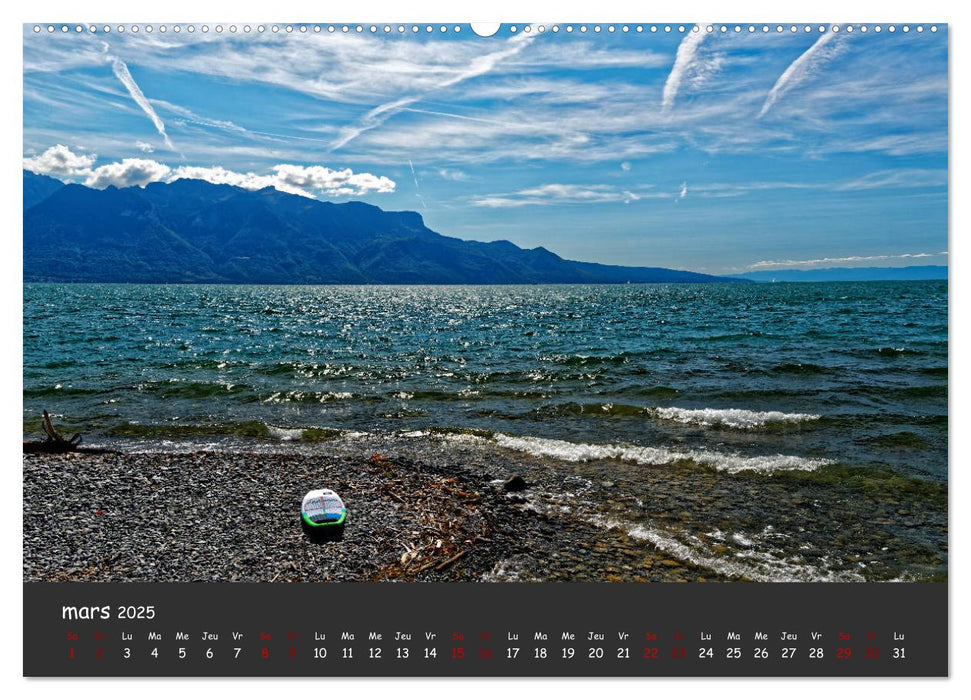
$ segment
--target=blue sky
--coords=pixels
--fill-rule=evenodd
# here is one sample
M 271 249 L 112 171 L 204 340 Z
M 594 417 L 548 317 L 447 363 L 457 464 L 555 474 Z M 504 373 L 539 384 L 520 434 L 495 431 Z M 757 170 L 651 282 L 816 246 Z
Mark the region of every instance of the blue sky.
M 933 32 L 789 31 L 702 26 L 699 32 L 621 30 L 587 32 L 504 26 L 493 38 L 476 37 L 465 25 L 462 32 L 376 30 L 291 32 L 222 32 L 154 31 L 39 33 L 24 27 L 24 162 L 27 169 L 98 187 L 195 177 L 253 188 L 268 186 L 331 201 L 364 200 L 389 210 L 416 209 L 438 233 L 476 240 L 506 239 L 524 247 L 544 246 L 569 259 L 728 273 L 788 267 L 881 266 L 947 263 L 947 40 L 945 27 Z

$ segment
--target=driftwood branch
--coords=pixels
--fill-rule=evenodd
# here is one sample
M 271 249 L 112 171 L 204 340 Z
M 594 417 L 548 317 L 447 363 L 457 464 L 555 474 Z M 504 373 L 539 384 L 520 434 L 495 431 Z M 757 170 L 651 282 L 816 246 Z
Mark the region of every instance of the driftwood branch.
M 56 445 L 66 447 L 76 447 L 82 442 L 82 437 L 80 433 L 75 433 L 69 441 L 62 437 L 53 426 L 48 412 L 44 409 L 43 414 L 43 428 L 48 437 L 46 441 Z
M 24 453 L 62 453 L 79 451 L 89 453 L 101 453 L 105 450 L 80 448 L 82 437 L 81 433 L 76 433 L 69 439 L 64 438 L 54 427 L 48 412 L 44 409 L 42 423 L 47 438 L 41 441 L 24 441 L 23 446 Z

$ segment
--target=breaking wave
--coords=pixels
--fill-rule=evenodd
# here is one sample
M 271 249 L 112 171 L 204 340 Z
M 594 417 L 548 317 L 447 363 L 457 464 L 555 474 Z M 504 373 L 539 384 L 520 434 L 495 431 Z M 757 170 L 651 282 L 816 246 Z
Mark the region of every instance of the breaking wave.
M 857 582 L 866 580 L 864 576 L 854 571 L 838 571 L 827 567 L 825 559 L 820 565 L 809 564 L 797 557 L 788 557 L 755 547 L 758 545 L 752 539 L 736 534 L 733 539 L 744 547 L 738 549 L 731 558 L 720 556 L 712 551 L 697 537 L 690 537 L 694 541 L 690 544 L 680 541 L 657 527 L 599 516 L 592 516 L 589 521 L 607 528 L 620 528 L 634 539 L 649 542 L 659 549 L 673 555 L 679 559 L 708 568 L 723 575 L 746 578 L 753 581 L 770 582 Z
M 541 499 L 525 504 L 523 508 L 555 517 L 572 516 L 598 527 L 621 530 L 633 539 L 651 544 L 657 549 L 681 561 L 705 568 L 726 576 L 760 582 L 858 582 L 867 580 L 861 572 L 843 568 L 829 556 L 822 557 L 811 563 L 799 554 L 786 554 L 772 543 L 773 535 L 778 536 L 769 525 L 761 534 L 732 533 L 730 551 L 719 553 L 700 537 L 689 532 L 676 535 L 648 521 L 633 521 L 599 513 L 591 513 L 587 507 L 577 507 L 581 504 L 573 493 L 547 493 L 537 494 Z M 706 534 L 708 538 L 723 544 L 728 541 L 724 533 L 716 532 Z
M 786 413 L 778 411 L 756 411 L 744 409 L 715 409 L 711 408 L 691 409 L 668 407 L 650 409 L 650 413 L 661 419 L 709 427 L 714 426 L 745 430 L 761 428 L 771 424 L 796 424 L 820 420 L 820 414 Z
M 833 460 L 785 455 L 771 455 L 749 456 L 697 449 L 679 450 L 661 447 L 646 447 L 622 445 L 574 443 L 561 440 L 533 437 L 520 437 L 496 433 L 490 440 L 501 447 L 541 457 L 547 457 L 569 462 L 580 462 L 604 459 L 614 459 L 644 465 L 658 466 L 683 461 L 688 461 L 732 474 L 747 471 L 770 473 L 778 471 L 811 471 L 833 463 Z M 467 442 L 472 441 L 486 442 L 490 439 L 471 435 L 448 435 L 449 439 Z

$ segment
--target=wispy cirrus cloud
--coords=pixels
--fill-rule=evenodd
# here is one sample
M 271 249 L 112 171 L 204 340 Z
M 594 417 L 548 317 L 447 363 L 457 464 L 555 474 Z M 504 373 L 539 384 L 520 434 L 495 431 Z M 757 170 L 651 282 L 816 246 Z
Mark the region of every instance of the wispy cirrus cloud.
M 499 120 L 505 110 L 529 128 L 486 129 L 465 142 L 442 147 L 439 154 L 453 165 L 516 158 L 591 161 L 644 156 L 686 147 L 711 153 L 809 153 L 814 157 L 843 152 L 868 152 L 904 155 L 942 152 L 947 144 L 929 128 L 937 117 L 916 121 L 922 106 L 938 104 L 947 87 L 929 83 L 923 95 L 903 94 L 903 87 L 927 82 L 918 62 L 903 61 L 904 54 L 872 46 L 866 52 L 843 51 L 849 58 L 820 80 L 800 80 L 797 66 L 815 62 L 792 60 L 792 43 L 806 41 L 803 35 L 708 34 L 703 26 L 684 35 L 608 37 L 523 34 L 486 44 L 501 56 L 493 65 L 477 64 L 484 45 L 475 41 L 434 41 L 423 35 L 384 38 L 354 33 L 242 36 L 134 34 L 112 35 L 111 53 L 137 75 L 143 65 L 155 73 L 175 72 L 222 87 L 226 78 L 242 86 L 268 86 L 303 97 L 293 116 L 274 113 L 272 123 L 255 115 L 261 110 L 205 115 L 220 103 L 186 104 L 191 114 L 169 113 L 162 98 L 178 102 L 170 95 L 151 95 L 149 104 L 190 159 L 196 159 L 195 148 L 213 148 L 212 138 L 246 140 L 267 144 L 267 151 L 306 144 L 322 159 L 336 146 L 346 157 L 367 162 L 389 161 L 388 142 L 414 159 L 422 146 L 411 147 L 410 135 L 432 142 L 442 120 Z M 63 90 L 40 90 L 50 72 L 69 70 L 97 95 L 98 106 L 110 98 L 87 69 L 106 65 L 100 39 L 83 34 L 65 42 L 62 37 L 32 36 L 25 57 L 25 80 L 35 100 L 62 99 Z M 766 103 L 766 85 L 774 82 L 788 109 L 812 104 L 799 112 L 802 129 L 780 128 L 774 119 L 750 120 Z M 645 99 L 660 92 L 665 110 L 645 109 Z M 853 35 L 851 45 L 875 44 L 877 37 Z M 538 133 L 545 128 L 562 127 L 562 136 Z M 626 128 L 613 128 L 617 115 L 631 122 Z M 856 110 L 850 121 L 844 121 L 847 104 Z M 811 55 L 824 56 L 829 44 Z
M 776 181 L 768 181 L 705 183 L 692 186 L 692 190 L 697 196 L 717 198 L 736 197 L 775 190 L 812 190 L 828 192 L 858 192 L 880 190 L 924 189 L 947 188 L 947 171 L 942 169 L 900 168 L 875 171 L 854 178 L 828 181 L 803 182 L 782 180 Z
M 833 58 L 838 51 L 837 34 L 831 31 L 827 31 L 811 46 L 790 64 L 777 80 L 769 92 L 758 116 L 760 119 L 768 112 L 780 97 L 811 77 L 823 64 Z
M 841 182 L 836 189 L 848 191 L 860 190 L 912 188 L 947 187 L 947 170 L 940 169 L 898 168 L 878 171 L 856 178 Z
M 947 170 L 904 168 L 877 171 L 850 179 L 809 182 L 787 181 L 719 182 L 692 185 L 691 190 L 694 196 L 705 198 L 732 198 L 775 191 L 862 192 L 876 190 L 923 189 L 945 188 L 947 184 Z M 675 192 L 663 192 L 651 185 L 641 185 L 633 190 L 611 185 L 547 184 L 505 193 L 486 195 L 472 198 L 473 205 L 492 208 L 534 206 L 557 204 L 624 202 L 628 203 L 644 198 L 670 198 L 677 204 L 689 195 L 688 181 L 682 181 Z
M 451 87 L 463 82 L 489 73 L 502 62 L 520 53 L 539 33 L 534 31 L 530 33 L 520 33 L 507 40 L 502 49 L 474 57 L 469 63 L 453 74 L 449 75 L 420 93 L 399 98 L 377 106 L 365 114 L 357 124 L 345 128 L 340 135 L 331 145 L 330 150 L 336 150 L 343 147 L 363 133 L 379 126 L 392 116 L 412 104 L 437 91 Z
M 510 69 L 517 73 L 542 71 L 556 65 L 569 65 L 584 70 L 607 68 L 626 68 L 647 69 L 663 67 L 670 64 L 670 55 L 665 51 L 660 51 L 648 46 L 639 46 L 636 50 L 597 46 L 590 42 L 580 41 L 551 41 L 534 44 L 529 52 L 521 53 L 510 59 L 507 63 Z
M 927 129 L 921 131 L 915 130 L 910 133 L 877 135 L 869 134 L 848 138 L 838 138 L 820 146 L 818 150 L 820 154 L 847 153 L 865 153 L 886 154 L 892 156 L 918 156 L 933 153 L 946 153 L 948 146 L 947 132 Z
M 775 268 L 786 268 L 817 267 L 827 265 L 844 265 L 858 263 L 917 260 L 929 258 L 944 257 L 948 256 L 948 251 L 928 252 L 894 254 L 862 255 L 838 257 L 828 257 L 804 260 L 765 260 L 756 262 L 749 265 L 748 270 Z
M 667 198 L 669 194 L 652 191 L 650 187 L 631 189 L 608 185 L 586 185 L 551 183 L 507 193 L 473 197 L 471 203 L 477 207 L 498 208 L 512 208 L 526 206 L 620 203 L 627 204 L 646 198 Z

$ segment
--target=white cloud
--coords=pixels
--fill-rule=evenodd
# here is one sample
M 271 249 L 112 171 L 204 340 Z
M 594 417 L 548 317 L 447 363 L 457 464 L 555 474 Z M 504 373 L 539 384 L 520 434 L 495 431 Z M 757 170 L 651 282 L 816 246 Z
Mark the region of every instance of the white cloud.
M 90 168 L 97 159 L 96 155 L 75 154 L 68 147 L 60 144 L 47 148 L 42 155 L 23 159 L 23 168 L 38 174 L 51 175 L 70 176 L 79 171 L 83 171 Z
M 919 260 L 925 258 L 948 256 L 947 250 L 936 253 L 927 252 L 913 253 L 832 257 L 804 260 L 793 260 L 761 261 L 751 264 L 748 269 L 753 270 L 763 268 L 815 267 L 822 265 L 845 265 L 849 263 L 864 263 L 878 261 L 901 260 Z
M 630 162 L 626 161 L 625 161 L 620 164 L 620 168 L 625 172 L 629 172 L 630 171 L 632 167 Z
M 272 174 L 242 173 L 218 167 L 181 166 L 173 171 L 167 180 L 188 179 L 204 180 L 216 184 L 227 184 L 250 190 L 256 190 L 271 187 L 284 192 L 313 198 L 317 194 L 340 197 L 365 195 L 371 193 L 389 193 L 395 190 L 395 182 L 388 178 L 367 173 L 354 173 L 351 169 L 335 170 L 321 166 L 303 166 L 291 164 L 281 164 L 271 167 Z
M 273 177 L 266 175 L 259 175 L 252 172 L 244 173 L 228 170 L 220 166 L 209 167 L 195 166 L 180 166 L 173 171 L 168 179 L 172 181 L 180 179 L 188 179 L 203 180 L 215 184 L 226 184 L 252 190 L 262 189 L 266 187 L 274 187 L 276 183 Z M 293 192 L 292 188 L 278 188 L 288 192 Z M 301 190 L 300 194 L 307 194 Z
M 272 166 L 269 173 L 237 172 L 220 167 L 182 166 L 175 169 L 152 159 L 128 158 L 91 169 L 97 157 L 76 154 L 62 144 L 48 149 L 43 155 L 23 159 L 24 168 L 36 173 L 56 175 L 69 180 L 81 179 L 88 187 L 101 188 L 112 186 L 140 186 L 159 181 L 169 182 L 179 179 L 200 179 L 216 184 L 228 184 L 251 190 L 255 190 L 271 187 L 281 191 L 312 198 L 318 195 L 341 197 L 395 192 L 396 183 L 389 178 L 368 173 L 356 173 L 349 169 L 335 170 L 322 166 L 305 166 L 293 164 L 280 164 Z
M 390 193 L 395 191 L 396 183 L 385 176 L 378 176 L 368 173 L 354 173 L 351 169 L 335 170 L 321 166 L 306 167 L 297 165 L 283 164 L 272 166 L 278 183 L 291 188 L 334 195 L 362 195 L 370 192 L 381 193 Z
M 150 153 L 154 152 L 154 148 L 151 144 L 144 141 L 138 140 L 135 144 L 138 149 L 145 153 Z
M 490 208 L 505 208 L 527 206 L 565 205 L 570 204 L 629 203 L 643 199 L 667 196 L 642 190 L 637 192 L 608 185 L 584 185 L 552 183 L 513 192 L 472 198 L 472 205 Z
M 698 74 L 696 63 L 699 47 L 707 35 L 703 24 L 698 24 L 698 31 L 690 31 L 679 45 L 673 66 L 664 86 L 662 96 L 662 110 L 669 110 L 673 105 L 682 83 L 687 77 Z
M 113 59 L 112 64 L 113 72 L 126 88 L 133 99 L 151 120 L 168 148 L 175 150 L 165 130 L 165 126 L 131 75 L 125 63 L 119 59 Z
M 686 181 L 683 181 L 680 187 L 680 190 L 678 194 L 675 199 L 675 202 L 682 200 L 687 196 L 688 190 Z
M 836 54 L 837 46 L 826 47 L 838 36 L 833 32 L 828 30 L 814 44 L 790 64 L 778 79 L 768 94 L 759 114 L 760 118 L 765 115 L 780 97 L 790 90 L 811 77 L 818 68 Z
M 461 182 L 462 181 L 467 181 L 470 179 L 467 173 L 461 170 L 445 168 L 440 168 L 436 171 L 441 179 Z
M 91 170 L 86 176 L 84 182 L 85 186 L 101 189 L 111 186 L 119 187 L 142 186 L 165 179 L 171 171 L 169 167 L 156 161 L 148 159 L 126 158 L 119 162 L 110 163 Z

